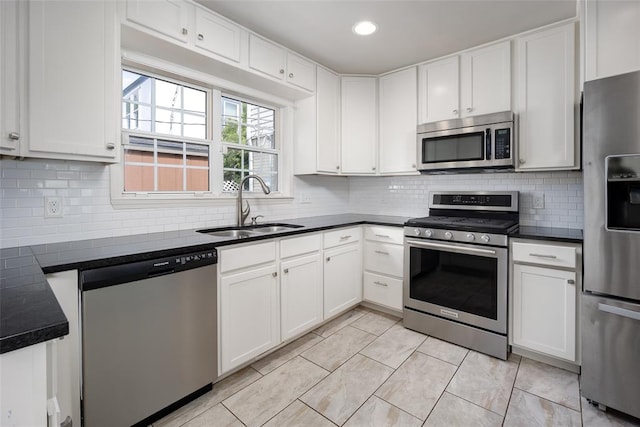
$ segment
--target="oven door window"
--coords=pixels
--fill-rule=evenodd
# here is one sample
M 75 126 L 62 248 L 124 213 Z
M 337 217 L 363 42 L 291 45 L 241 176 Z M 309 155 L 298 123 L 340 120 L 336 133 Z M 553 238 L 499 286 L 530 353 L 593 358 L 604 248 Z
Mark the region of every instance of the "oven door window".
M 422 157 L 423 163 L 435 163 L 459 161 L 465 161 L 484 160 L 484 132 L 476 132 L 472 133 L 435 137 L 422 138 Z
M 429 303 L 445 308 L 468 313 L 486 318 L 497 320 L 498 316 L 498 260 L 495 258 L 410 247 L 410 298 Z

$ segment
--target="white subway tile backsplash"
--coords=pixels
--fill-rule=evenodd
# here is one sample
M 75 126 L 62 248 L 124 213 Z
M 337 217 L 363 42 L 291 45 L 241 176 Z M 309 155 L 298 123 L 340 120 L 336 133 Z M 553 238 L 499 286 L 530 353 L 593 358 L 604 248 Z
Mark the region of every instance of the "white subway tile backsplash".
M 135 234 L 229 225 L 235 222 L 235 199 L 221 204 L 185 208 L 178 203 L 173 208 L 114 209 L 110 200 L 109 166 L 84 162 L 39 160 L 1 160 L 0 165 L 0 210 L 1 220 L 0 247 L 6 247 Z M 581 228 L 583 223 L 583 201 L 582 174 L 578 172 L 537 172 L 525 173 L 402 176 L 398 177 L 353 177 L 303 176 L 294 178 L 294 199 L 260 199 L 251 201 L 252 215 L 263 214 L 267 221 L 352 212 L 384 215 L 423 216 L 427 214 L 428 192 L 435 190 L 518 190 L 521 195 L 520 221 L 522 225 L 574 228 Z M 44 218 L 44 196 L 57 196 L 63 199 L 64 214 L 63 218 Z M 532 209 L 532 194 L 539 191 L 545 193 L 545 209 Z M 309 198 L 312 203 L 301 203 L 301 194 Z

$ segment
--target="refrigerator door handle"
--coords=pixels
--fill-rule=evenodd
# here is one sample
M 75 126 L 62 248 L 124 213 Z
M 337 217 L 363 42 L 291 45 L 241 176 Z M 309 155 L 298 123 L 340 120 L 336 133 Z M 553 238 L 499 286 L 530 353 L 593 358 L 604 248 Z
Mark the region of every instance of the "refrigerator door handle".
M 638 312 L 631 310 L 613 306 L 601 303 L 598 304 L 598 310 L 621 316 L 629 318 L 636 320 L 640 320 L 640 312 Z

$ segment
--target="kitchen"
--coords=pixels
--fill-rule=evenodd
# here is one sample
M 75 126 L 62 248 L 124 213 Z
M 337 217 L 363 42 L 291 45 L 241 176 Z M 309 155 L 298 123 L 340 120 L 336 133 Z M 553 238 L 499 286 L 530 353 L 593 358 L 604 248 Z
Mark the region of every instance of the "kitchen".
M 637 2 L 555 2 L 561 17 L 476 42 L 384 69 L 352 70 L 318 60 L 322 67 L 301 56 L 303 49 L 281 41 L 283 48 L 262 37 L 270 34 L 233 16 L 231 2 L 166 2 L 157 14 L 143 2 L 107 3 L 99 13 L 91 8 L 73 13 L 98 23 L 116 45 L 105 43 L 105 49 L 86 50 L 104 38 L 77 37 L 73 49 L 56 50 L 56 26 L 33 26 L 50 12 L 68 27 L 69 22 L 35 2 L 28 11 L 9 2 L 2 3 L 3 30 L 14 37 L 3 37 L 2 131 L 4 136 L 2 142 L 2 249 L 31 247 L 54 289 L 56 276 L 64 283 L 66 273 L 75 271 L 95 239 L 101 239 L 100 257 L 110 260 L 128 253 L 177 248 L 209 249 L 217 240 L 206 235 L 191 236 L 194 230 L 233 226 L 237 216 L 236 193 L 226 194 L 216 186 L 223 181 L 223 171 L 211 168 L 211 192 L 220 196 L 211 200 L 155 198 L 141 191 L 124 193 L 118 178 L 127 164 L 118 164 L 125 150 L 143 152 L 117 118 L 120 102 L 110 91 L 71 92 L 67 84 L 53 84 L 68 80 L 69 67 L 60 67 L 53 58 L 60 56 L 80 75 L 94 76 L 106 88 L 120 87 L 121 66 L 144 76 L 184 77 L 192 86 L 199 82 L 215 88 L 206 93 L 216 100 L 221 87 L 251 108 L 253 100 L 268 101 L 267 106 L 279 106 L 280 120 L 274 127 L 283 134 L 280 152 L 268 147 L 260 155 L 277 155 L 280 178 L 268 181 L 274 192 L 265 196 L 255 180 L 249 181 L 251 210 L 247 220 L 262 215 L 256 222 L 301 225 L 323 238 L 313 253 L 333 256 L 346 246 L 326 244 L 333 238 L 328 224 L 311 218 L 344 214 L 341 224 L 356 231 L 338 235 L 337 239 L 349 235 L 363 242 L 363 253 L 370 242 L 382 243 L 389 253 L 401 250 L 403 243 L 394 233 L 410 217 L 426 217 L 432 204 L 431 192 L 519 192 L 519 227 L 549 227 L 546 243 L 557 241 L 552 234 L 556 228 L 575 231 L 553 248 L 569 243 L 580 254 L 584 222 L 579 110 L 581 82 L 640 69 L 636 25 L 624 26 L 639 14 Z M 514 160 L 516 172 L 419 175 L 416 171 L 416 125 L 451 118 L 429 114 L 444 101 L 429 96 L 430 79 L 450 78 L 451 63 L 460 76 L 454 78 L 456 106 L 439 108 L 447 114 L 463 107 L 467 95 L 479 95 L 463 85 L 470 65 L 486 66 L 478 52 L 491 52 L 491 65 L 508 64 L 498 81 L 480 81 L 475 87 L 507 88 L 506 100 L 489 112 L 515 111 L 518 154 Z M 275 68 L 275 77 L 248 58 L 250 51 L 271 52 L 274 46 L 287 58 L 286 68 Z M 375 265 L 361 266 L 358 281 L 375 276 L 402 281 L 403 271 L 385 272 Z M 287 342 L 283 327 L 282 339 L 222 372 L 226 374 L 255 361 L 257 357 Z M 209 45 L 210 38 L 196 29 L 201 22 L 217 24 L 211 27 L 225 43 Z M 234 146 L 229 143 L 210 152 L 210 164 L 221 160 Z M 320 314 L 322 321 L 341 318 L 353 304 Z M 572 265 L 559 271 L 582 275 L 581 256 L 575 256 Z M 297 234 L 279 234 L 279 247 L 280 267 L 289 261 L 283 256 L 282 241 Z M 218 247 L 219 267 L 224 270 L 226 252 L 235 248 Z M 547 116 L 526 115 L 526 109 L 544 106 Z M 165 242 L 154 242 L 154 233 L 175 233 Z M 569 365 L 556 364 L 573 371 L 580 367 L 576 354 Z M 2 270 L 9 272 L 19 261 L 10 256 Z M 67 34 L 83 34 L 86 28 L 74 24 Z M 224 181 L 232 181 L 238 170 L 224 170 Z M 67 100 L 62 114 L 52 114 L 61 99 Z M 30 63 L 40 64 L 24 74 L 18 66 Z M 32 25 L 28 35 L 15 14 Z M 104 20 L 103 11 L 111 12 L 118 20 Z M 220 286 L 228 276 L 221 271 L 216 275 Z M 402 141 L 388 138 L 406 129 Z M 311 69 L 311 81 L 297 79 Z M 75 123 L 71 133 L 59 124 Z M 28 40 L 28 50 L 14 40 Z M 375 234 L 391 236 L 385 244 Z M 271 244 L 263 239 L 248 247 Z M 253 172 L 241 166 L 240 177 Z M 88 51 L 81 60 L 73 51 Z M 72 335 L 55 345 L 64 347 Z M 555 80 L 556 73 L 560 70 L 568 72 Z M 242 264 L 228 271 L 244 271 Z M 384 220 L 369 215 L 396 217 Z M 101 143 L 92 147 L 84 139 Z M 50 47 L 57 55 L 45 55 Z M 386 228 L 375 233 L 376 225 Z

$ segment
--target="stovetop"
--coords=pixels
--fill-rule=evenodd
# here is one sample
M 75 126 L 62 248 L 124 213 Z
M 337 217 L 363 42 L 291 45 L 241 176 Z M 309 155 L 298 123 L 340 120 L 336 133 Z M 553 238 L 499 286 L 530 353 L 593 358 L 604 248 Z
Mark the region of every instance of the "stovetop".
M 429 217 L 416 218 L 408 220 L 405 225 L 416 227 L 426 227 L 442 229 L 472 231 L 480 233 L 484 232 L 495 233 L 507 233 L 513 230 L 517 226 L 518 221 L 514 219 L 482 218 L 473 217 L 439 216 L 427 216 Z

